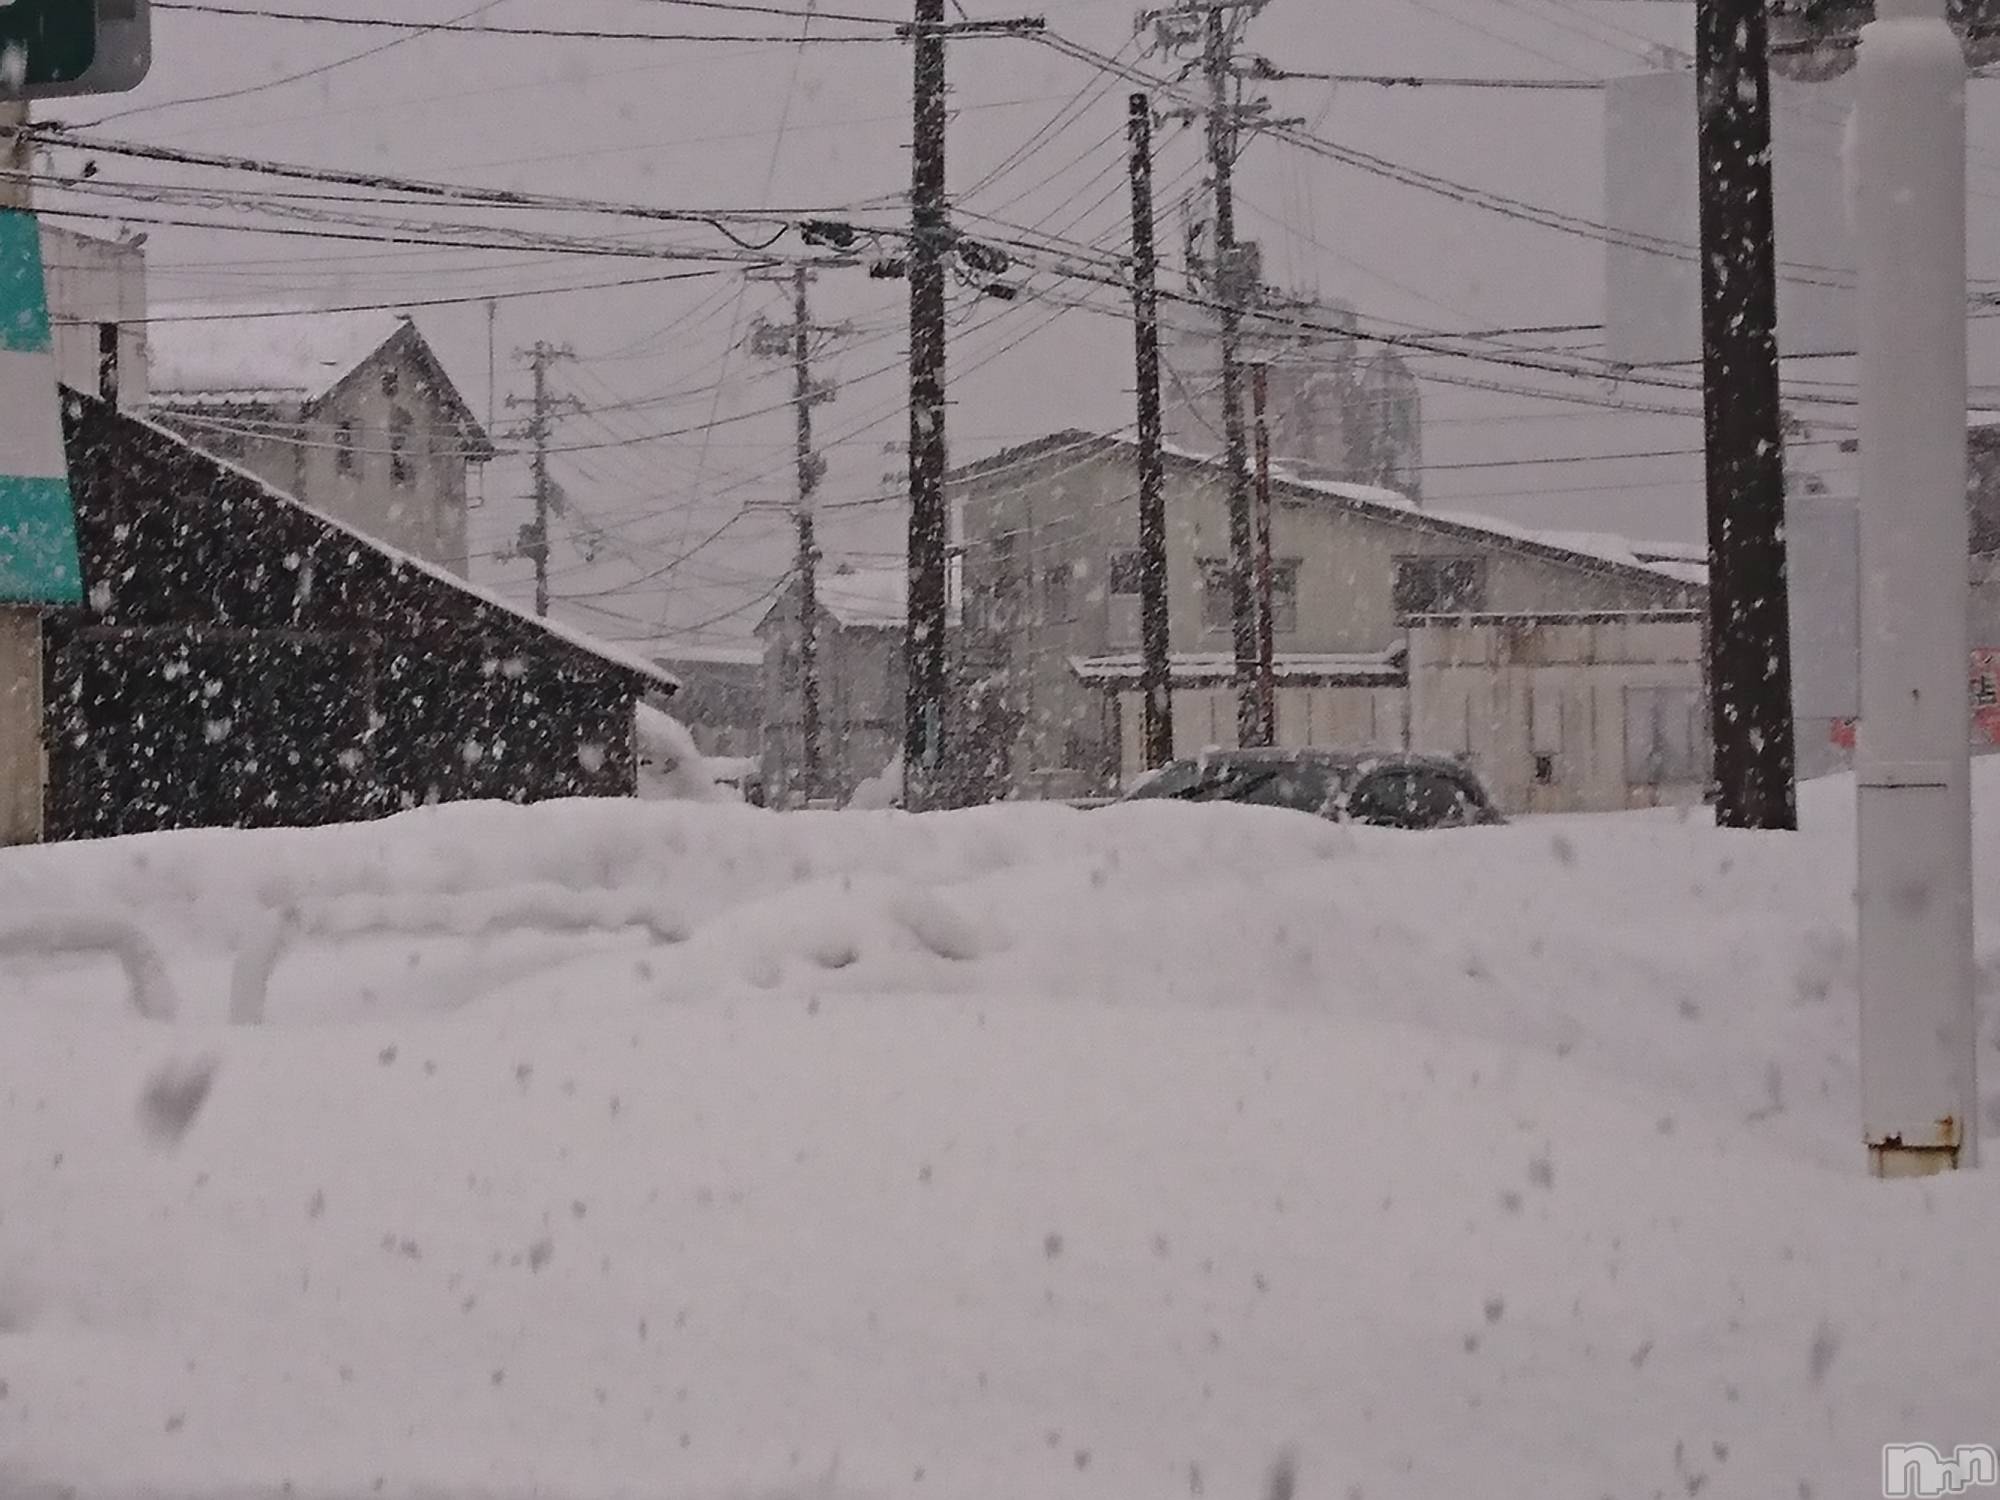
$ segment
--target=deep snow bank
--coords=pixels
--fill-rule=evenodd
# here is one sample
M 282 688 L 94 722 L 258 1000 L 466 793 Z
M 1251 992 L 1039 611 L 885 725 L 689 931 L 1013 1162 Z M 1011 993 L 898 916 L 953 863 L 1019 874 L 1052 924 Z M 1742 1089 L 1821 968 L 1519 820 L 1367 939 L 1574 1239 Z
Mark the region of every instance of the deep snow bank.
M 441 810 L 320 834 L 185 835 L 0 857 L 0 911 L 23 942 L 0 951 L 0 1495 L 71 1481 L 87 1496 L 294 1484 L 294 1494 L 833 1495 L 1251 1495 L 1280 1447 L 1297 1445 L 1307 1494 L 1374 1497 L 1872 1494 L 1881 1442 L 2000 1439 L 2000 1310 L 1990 1264 L 2000 1225 L 1995 1176 L 1889 1188 L 1856 1175 L 1849 791 L 1811 787 L 1799 838 L 1726 835 L 1670 812 L 1411 838 L 1223 809 L 997 809 L 937 819 L 630 804 Z M 82 914 L 113 915 L 159 957 L 181 1002 L 171 1027 L 130 1013 L 117 963 L 36 947 L 31 936 Z M 138 1114 L 163 1062 L 218 1064 L 177 1146 Z M 226 1027 L 235 959 L 280 924 L 259 1027 Z M 1997 978 L 1995 820 L 1980 832 L 1988 997 Z

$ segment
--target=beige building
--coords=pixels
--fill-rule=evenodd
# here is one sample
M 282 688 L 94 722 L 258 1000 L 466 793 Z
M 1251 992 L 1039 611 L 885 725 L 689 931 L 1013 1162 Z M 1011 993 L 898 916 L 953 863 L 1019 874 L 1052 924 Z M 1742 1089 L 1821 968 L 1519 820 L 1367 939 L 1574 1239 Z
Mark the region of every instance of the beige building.
M 816 796 L 845 802 L 862 782 L 880 774 L 902 750 L 905 707 L 905 633 L 908 591 L 905 567 L 824 569 L 818 575 L 817 675 L 819 680 L 821 779 Z M 794 580 L 765 615 L 756 632 L 764 650 L 764 783 L 771 806 L 794 805 L 803 795 L 802 612 L 799 585 Z
M 471 469 L 494 456 L 491 443 L 426 340 L 409 318 L 386 313 L 240 308 L 160 313 L 149 327 L 147 356 L 151 414 L 217 457 L 231 461 L 312 508 L 395 548 L 463 574 L 468 570 L 467 513 Z
M 1426 511 L 1392 491 L 1278 475 L 1273 482 L 1273 613 L 1279 742 L 1465 754 L 1509 810 L 1607 808 L 1696 799 L 1707 781 L 1702 682 L 1703 571 L 1685 549 L 1648 550 L 1604 535 L 1541 535 L 1482 518 Z M 1139 773 L 1139 579 L 1135 449 L 1126 441 L 1067 431 L 958 471 L 950 479 L 964 587 L 963 653 L 1008 695 L 1025 726 L 1007 772 L 1016 796 L 1080 797 L 1113 789 Z M 1167 468 L 1168 566 L 1177 754 L 1236 742 L 1226 485 L 1219 464 L 1172 453 Z

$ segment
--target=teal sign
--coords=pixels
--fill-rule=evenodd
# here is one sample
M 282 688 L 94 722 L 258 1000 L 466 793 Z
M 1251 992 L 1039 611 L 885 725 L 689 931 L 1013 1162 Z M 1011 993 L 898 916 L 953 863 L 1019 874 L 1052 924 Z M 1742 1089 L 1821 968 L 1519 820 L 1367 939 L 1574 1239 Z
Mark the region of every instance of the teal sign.
M 74 605 L 82 603 L 82 584 L 73 503 L 68 477 L 38 222 L 30 212 L 0 211 L 0 605 Z

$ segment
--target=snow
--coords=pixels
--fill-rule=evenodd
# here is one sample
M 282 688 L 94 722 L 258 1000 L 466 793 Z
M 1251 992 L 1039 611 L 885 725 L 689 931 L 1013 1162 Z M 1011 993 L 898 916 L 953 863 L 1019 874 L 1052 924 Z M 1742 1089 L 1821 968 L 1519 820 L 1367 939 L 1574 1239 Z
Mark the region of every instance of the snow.
M 816 589 L 819 606 L 840 625 L 847 628 L 901 629 L 906 622 L 908 591 L 908 571 L 899 564 L 893 567 L 845 568 L 818 575 Z
M 1991 1442 L 2000 1382 L 2000 1175 L 1883 1185 L 1862 1177 L 1855 1083 L 1851 780 L 1808 785 L 1800 836 L 1728 834 L 1673 810 L 1405 836 L 1248 808 L 1005 806 L 937 817 L 625 803 L 434 807 L 377 824 L 306 832 L 182 834 L 0 853 L 0 1495 L 391 1497 L 1258 1497 L 1279 1454 L 1295 1452 L 1300 1495 L 1369 1500 L 1695 1495 L 1777 1500 L 1874 1494 L 1884 1441 Z M 2000 762 L 1978 767 L 1987 1075 L 2000 979 Z M 152 954 L 179 999 L 173 1022 L 139 1016 L 117 957 Z M 2000 1097 L 1989 1084 L 1986 1133 L 2000 1146 Z
M 635 706 L 635 738 L 641 773 L 641 793 L 649 800 L 687 801 L 712 803 L 737 800 L 719 784 L 720 774 L 717 765 L 704 759 L 691 733 L 673 716 L 642 702 Z
M 215 399 L 312 399 L 322 395 L 396 334 L 407 319 L 388 311 L 337 311 L 270 304 L 200 305 L 160 308 L 149 321 L 147 332 L 148 380 L 153 393 L 168 400 L 197 395 Z

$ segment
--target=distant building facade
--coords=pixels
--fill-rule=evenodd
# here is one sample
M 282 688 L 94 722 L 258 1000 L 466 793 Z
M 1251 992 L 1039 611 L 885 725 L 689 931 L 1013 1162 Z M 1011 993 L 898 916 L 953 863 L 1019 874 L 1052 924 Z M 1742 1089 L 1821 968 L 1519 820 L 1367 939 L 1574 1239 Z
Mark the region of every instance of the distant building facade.
M 1702 669 L 1705 570 L 1681 549 L 1652 550 L 1600 535 L 1540 535 L 1476 517 L 1430 513 L 1389 490 L 1296 478 L 1290 471 L 1274 478 L 1273 614 L 1279 743 L 1430 751 L 1467 756 L 1510 810 L 1598 809 L 1700 800 L 1709 761 Z M 962 545 L 964 661 L 1009 704 L 1020 725 L 1004 777 L 1016 797 L 1081 797 L 1117 789 L 1141 771 L 1139 592 L 1135 451 L 1129 441 L 1067 431 L 954 472 L 949 482 Z M 1236 743 L 1226 485 L 1220 464 L 1176 452 L 1167 473 L 1169 603 L 1177 754 Z
M 826 569 L 818 575 L 815 642 L 819 693 L 820 786 L 808 790 L 804 783 L 802 600 L 797 580 L 789 584 L 760 622 L 756 632 L 763 646 L 764 784 L 770 806 L 795 805 L 808 796 L 845 802 L 861 783 L 881 774 L 900 753 L 904 734 L 906 667 L 907 569 L 898 567 Z
M 150 326 L 147 356 L 151 414 L 206 451 L 238 465 L 314 509 L 422 560 L 465 574 L 468 568 L 467 516 L 471 469 L 494 456 L 491 442 L 429 344 L 411 319 L 386 313 L 240 308 L 160 314 Z
M 766 701 L 764 684 L 765 654 L 761 646 L 677 649 L 655 659 L 681 682 L 680 690 L 673 697 L 673 716 L 688 729 L 704 758 L 729 761 L 763 756 Z

